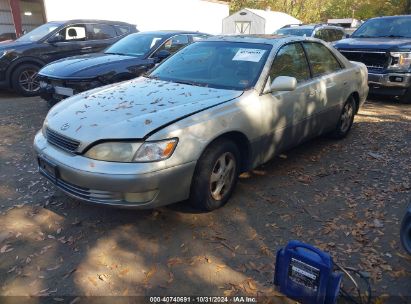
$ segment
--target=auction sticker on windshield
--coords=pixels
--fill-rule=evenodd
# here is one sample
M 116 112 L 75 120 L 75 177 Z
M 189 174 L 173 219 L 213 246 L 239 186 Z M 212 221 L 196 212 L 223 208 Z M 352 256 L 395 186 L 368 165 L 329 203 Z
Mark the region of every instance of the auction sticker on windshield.
M 235 55 L 232 60 L 235 61 L 242 61 L 259 62 L 266 51 L 267 50 L 258 49 L 240 48 Z

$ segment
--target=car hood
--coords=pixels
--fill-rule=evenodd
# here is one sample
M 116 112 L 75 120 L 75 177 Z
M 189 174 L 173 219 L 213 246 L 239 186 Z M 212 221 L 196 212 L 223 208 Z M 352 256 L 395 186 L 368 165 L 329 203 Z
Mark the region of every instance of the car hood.
M 8 41 L 10 42 L 5 41 L 0 44 L 0 52 L 9 50 L 13 50 L 21 48 L 27 46 L 27 45 L 35 43 L 36 42 L 26 42 Z
M 400 38 L 347 38 L 349 39 L 344 39 L 334 44 L 334 47 L 338 49 L 370 49 L 391 51 L 406 50 L 404 51 L 411 50 L 411 38 L 398 39 Z
M 140 64 L 143 64 L 142 60 L 136 57 L 132 56 L 97 53 L 71 57 L 59 60 L 49 64 L 40 70 L 39 74 L 45 76 L 56 78 L 92 78 L 117 70 L 120 66 L 133 64 L 133 66 Z
M 96 89 L 76 95 L 61 102 L 51 109 L 48 114 L 46 120 L 49 128 L 63 135 L 81 142 L 86 145 L 95 141 L 106 139 L 143 139 L 156 130 L 190 115 L 241 96 L 244 91 L 217 89 L 187 85 L 140 77 L 132 80 Z

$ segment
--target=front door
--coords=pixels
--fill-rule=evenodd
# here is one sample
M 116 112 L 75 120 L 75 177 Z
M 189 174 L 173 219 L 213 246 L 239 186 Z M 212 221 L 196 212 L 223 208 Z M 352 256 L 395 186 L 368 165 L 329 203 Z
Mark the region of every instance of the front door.
M 49 47 L 47 48 L 49 61 L 53 61 L 64 58 L 83 54 L 87 53 L 87 39 L 86 26 L 83 24 L 73 24 L 65 27 L 56 34 L 56 36 L 60 36 L 62 40 L 59 42 L 53 43 L 49 43 Z
M 297 144 L 310 135 L 312 131 L 310 125 L 307 125 L 307 117 L 314 113 L 318 101 L 317 86 L 317 82 L 311 78 L 310 69 L 301 43 L 292 43 L 284 46 L 279 50 L 270 70 L 266 85 L 269 86 L 274 79 L 279 76 L 284 76 L 295 77 L 298 82 L 296 90 L 289 92 L 271 92 L 260 97 L 263 103 L 264 119 L 263 123 L 266 127 L 268 136 L 263 142 L 263 151 L 262 162 L 267 161 L 275 155 L 279 153 L 283 150 Z

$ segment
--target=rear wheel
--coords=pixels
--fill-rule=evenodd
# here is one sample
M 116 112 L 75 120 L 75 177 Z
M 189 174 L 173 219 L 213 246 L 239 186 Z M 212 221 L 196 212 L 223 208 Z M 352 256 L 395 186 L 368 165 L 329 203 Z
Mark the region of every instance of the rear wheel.
M 21 95 L 26 96 L 35 96 L 39 94 L 40 87 L 38 79 L 37 74 L 39 70 L 39 66 L 32 64 L 22 64 L 16 68 L 12 74 L 11 81 L 12 86 L 15 91 Z
M 206 211 L 210 211 L 219 208 L 227 203 L 236 185 L 238 177 L 240 160 L 240 154 L 237 146 L 232 141 L 226 140 L 218 140 L 208 147 L 199 160 L 197 166 L 193 179 L 191 188 L 190 201 L 195 208 Z
M 355 114 L 356 110 L 356 104 L 354 99 L 351 95 L 344 105 L 343 109 L 341 113 L 340 117 L 335 130 L 331 134 L 333 138 L 340 139 L 346 137 L 349 132 L 350 131 L 353 124 Z

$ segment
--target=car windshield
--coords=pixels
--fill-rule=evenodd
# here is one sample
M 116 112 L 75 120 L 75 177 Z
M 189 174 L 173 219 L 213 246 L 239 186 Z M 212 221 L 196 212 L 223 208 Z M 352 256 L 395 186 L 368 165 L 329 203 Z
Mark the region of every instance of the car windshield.
M 380 18 L 372 19 L 366 22 L 358 29 L 353 33 L 352 38 L 362 38 L 360 37 L 369 38 L 378 38 L 382 37 L 397 38 L 403 38 L 401 37 L 411 38 L 411 17 L 405 16 L 406 17 L 384 18 Z
M 308 37 L 312 35 L 313 31 L 313 29 L 309 28 L 300 28 L 296 27 L 294 28 L 283 28 L 276 31 L 275 34 L 282 35 L 305 36 L 304 35 Z
M 117 54 L 134 56 L 139 57 L 143 57 L 147 55 L 152 49 L 159 46 L 161 42 L 166 38 L 159 34 L 144 34 L 138 33 L 136 34 L 129 35 L 114 44 L 105 51 L 106 54 Z
M 167 60 L 151 73 L 148 77 L 168 81 L 179 83 L 216 88 L 235 90 L 246 90 L 252 88 L 257 81 L 263 68 L 272 47 L 271 45 L 265 44 L 219 41 L 198 41 L 186 47 Z
M 47 35 L 52 32 L 63 24 L 64 23 L 50 22 L 49 22 L 38 27 L 24 35 L 17 39 L 16 41 L 21 42 L 34 42 L 38 41 L 43 38 Z

